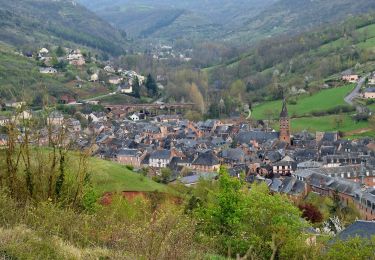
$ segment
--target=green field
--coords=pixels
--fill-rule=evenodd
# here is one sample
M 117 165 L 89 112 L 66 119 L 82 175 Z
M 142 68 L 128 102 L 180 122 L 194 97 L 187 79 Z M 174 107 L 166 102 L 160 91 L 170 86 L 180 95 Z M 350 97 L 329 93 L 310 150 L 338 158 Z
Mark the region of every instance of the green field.
M 331 116 L 315 117 L 308 117 L 292 119 L 292 128 L 294 132 L 298 132 L 303 130 L 307 130 L 312 132 L 319 131 L 330 131 L 334 130 L 337 131 L 341 131 L 345 133 L 358 130 L 359 129 L 368 129 L 368 122 L 358 122 L 353 121 L 349 115 L 329 115 Z M 335 119 L 340 118 L 340 116 L 343 120 L 341 124 L 337 125 Z
M 154 191 L 165 192 L 169 193 L 173 190 L 167 186 L 157 183 L 146 177 L 140 175 L 129 170 L 124 166 L 116 163 L 95 158 L 91 158 L 89 163 L 92 180 L 94 187 L 100 192 L 111 192 L 130 191 L 134 191 L 152 192 Z
M 310 115 L 314 111 L 324 111 L 335 107 L 341 105 L 345 105 L 344 98 L 353 88 L 355 85 L 351 84 L 342 87 L 324 90 L 321 91 L 311 96 L 307 95 L 298 97 L 296 105 L 288 105 L 288 109 L 290 117 L 300 117 L 306 115 Z M 272 113 L 272 118 L 277 119 L 281 110 L 282 104 L 282 100 L 272 101 L 263 103 L 255 107 L 253 111 L 253 117 L 256 119 L 267 119 L 268 114 Z

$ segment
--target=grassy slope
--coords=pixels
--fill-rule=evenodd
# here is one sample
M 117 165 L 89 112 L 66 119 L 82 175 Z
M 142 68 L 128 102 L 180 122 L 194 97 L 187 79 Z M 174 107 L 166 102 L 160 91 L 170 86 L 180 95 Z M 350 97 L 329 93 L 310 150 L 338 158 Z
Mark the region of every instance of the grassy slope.
M 39 69 L 35 60 L 16 55 L 13 50 L 5 45 L 0 44 L 0 94 L 2 98 L 9 99 L 13 97 L 18 97 L 24 94 L 26 96 L 35 96 L 36 93 L 45 91 L 43 89 L 47 87 L 48 91 L 51 95 L 57 95 L 60 93 L 69 93 L 70 91 L 66 89 L 56 76 L 43 75 L 39 73 Z
M 94 186 L 98 191 L 103 192 L 135 191 L 139 191 L 150 192 L 154 191 L 165 192 L 171 192 L 171 190 L 168 186 L 157 183 L 148 178 L 144 177 L 129 170 L 125 166 L 115 163 L 95 158 L 91 158 L 89 164 L 92 175 L 92 179 Z
M 18 47 L 30 48 L 52 43 L 57 44 L 61 44 L 62 42 L 82 45 L 97 49 L 113 54 L 122 54 L 125 41 L 124 33 L 115 29 L 92 13 L 83 7 L 67 0 L 52 1 L 48 0 L 20 0 L 14 1 L 0 0 L 0 23 L 2 30 L 0 30 L 0 40 Z
M 288 105 L 289 114 L 293 117 L 298 116 L 298 118 L 293 118 L 291 123 L 293 132 L 298 132 L 304 130 L 308 130 L 312 132 L 319 131 L 341 131 L 351 137 L 362 136 L 374 136 L 374 132 L 370 130 L 367 122 L 358 122 L 353 121 L 350 114 L 335 115 L 331 115 L 319 117 L 312 117 L 310 116 L 300 117 L 306 115 L 314 111 L 320 111 L 329 109 L 339 105 L 345 105 L 344 98 L 354 86 L 351 84 L 338 88 L 330 89 L 321 91 L 311 96 L 304 96 L 299 99 L 297 105 Z M 282 103 L 281 101 L 270 101 L 272 102 L 267 102 L 255 107 L 253 114 L 255 119 L 266 119 L 267 111 L 273 111 L 275 118 L 278 118 L 278 113 L 281 109 Z M 337 119 L 341 119 L 344 121 L 338 127 L 336 124 Z M 273 127 L 278 128 L 277 124 Z
M 321 111 L 333 108 L 339 105 L 345 105 L 344 98 L 353 88 L 354 86 L 351 84 L 339 88 L 335 88 L 321 91 L 311 96 L 302 96 L 297 99 L 297 105 L 288 105 L 288 111 L 291 116 L 302 116 L 310 113 L 314 111 Z M 255 107 L 253 113 L 254 118 L 259 119 L 265 119 L 267 111 L 275 111 L 276 117 L 278 117 L 277 112 L 281 110 L 282 103 L 281 99 L 277 101 L 265 102 Z

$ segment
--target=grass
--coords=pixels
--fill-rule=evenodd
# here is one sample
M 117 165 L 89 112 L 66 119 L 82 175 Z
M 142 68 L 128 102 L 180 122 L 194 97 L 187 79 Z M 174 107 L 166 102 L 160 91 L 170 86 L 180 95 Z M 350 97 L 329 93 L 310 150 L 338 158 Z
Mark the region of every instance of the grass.
M 354 87 L 353 83 L 342 87 L 324 90 L 321 91 L 311 96 L 307 95 L 297 98 L 297 105 L 288 105 L 288 109 L 290 116 L 294 117 L 308 115 L 315 111 L 324 111 L 335 107 L 341 105 L 346 105 L 344 98 Z M 256 119 L 267 119 L 267 113 L 273 113 L 273 118 L 278 118 L 278 114 L 281 110 L 282 104 L 282 100 L 272 101 L 263 103 L 255 107 L 253 113 L 253 117 Z
M 116 163 L 95 158 L 91 158 L 89 163 L 92 176 L 92 181 L 95 188 L 100 192 L 111 192 L 132 191 L 136 191 L 151 192 L 156 191 L 170 193 L 172 192 L 172 188 L 155 182 L 150 179 L 139 174 L 133 172 L 128 169 L 124 166 Z
M 360 130 L 361 129 L 368 129 L 368 122 L 360 122 L 356 123 L 349 115 L 329 115 L 331 116 L 313 117 L 308 117 L 292 119 L 292 127 L 294 133 L 299 131 L 306 130 L 313 132 L 318 131 L 340 131 L 346 133 Z M 335 119 L 342 117 L 343 121 L 338 127 L 335 123 Z

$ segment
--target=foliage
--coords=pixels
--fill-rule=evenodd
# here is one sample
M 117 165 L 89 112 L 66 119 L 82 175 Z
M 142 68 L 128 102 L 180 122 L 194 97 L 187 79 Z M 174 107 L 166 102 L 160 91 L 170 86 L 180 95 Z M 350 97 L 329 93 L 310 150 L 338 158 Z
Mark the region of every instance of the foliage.
M 147 77 L 145 85 L 150 97 L 156 97 L 158 93 L 158 88 L 156 82 L 150 73 Z
M 41 0 L 37 1 L 31 0 L 21 0 L 16 3 L 11 1 L 1 0 L 0 21 L 3 29 L 1 35 L 3 42 L 22 48 L 25 46 L 26 51 L 30 51 L 32 47 L 38 47 L 47 43 L 53 43 L 60 44 L 64 42 L 83 45 L 109 53 L 113 55 L 119 55 L 123 53 L 123 48 L 121 45 L 126 41 L 122 32 L 115 29 L 80 5 L 67 1 L 53 1 Z
M 323 216 L 319 209 L 314 206 L 315 205 L 309 204 L 302 204 L 304 205 L 299 205 L 299 208 L 302 212 L 302 217 L 311 222 L 312 223 L 318 223 L 322 222 L 323 218 Z
M 267 187 L 263 185 L 253 185 L 249 192 L 239 179 L 229 177 L 225 169 L 221 167 L 218 189 L 213 191 L 209 196 L 206 202 L 201 205 L 196 211 L 199 220 L 198 228 L 213 245 L 216 251 L 223 255 L 234 255 L 238 254 L 243 255 L 248 254 L 255 255 L 262 258 L 276 257 L 287 243 L 287 241 L 294 239 L 300 239 L 302 236 L 302 230 L 305 225 L 301 219 L 299 210 L 292 205 L 287 199 L 280 195 L 270 195 Z
M 343 241 L 338 239 L 330 246 L 329 246 L 328 250 L 324 256 L 326 259 L 341 260 L 352 260 L 369 259 L 373 259 L 375 256 L 374 250 L 375 246 L 375 237 L 372 237 L 372 239 L 368 239 L 357 237 L 352 238 L 347 239 L 349 240 Z

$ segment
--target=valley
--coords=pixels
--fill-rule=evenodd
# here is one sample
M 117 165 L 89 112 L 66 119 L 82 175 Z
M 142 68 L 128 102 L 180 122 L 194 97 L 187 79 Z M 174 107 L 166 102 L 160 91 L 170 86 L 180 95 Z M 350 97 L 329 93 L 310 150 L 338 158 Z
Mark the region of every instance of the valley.
M 0 0 L 0 259 L 115 259 L 280 259 L 345 260 L 374 258 L 375 235 L 375 2 L 371 0 L 196 0 L 184 1 L 162 0 Z

